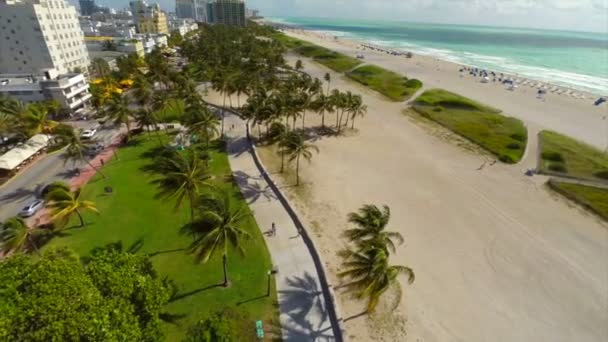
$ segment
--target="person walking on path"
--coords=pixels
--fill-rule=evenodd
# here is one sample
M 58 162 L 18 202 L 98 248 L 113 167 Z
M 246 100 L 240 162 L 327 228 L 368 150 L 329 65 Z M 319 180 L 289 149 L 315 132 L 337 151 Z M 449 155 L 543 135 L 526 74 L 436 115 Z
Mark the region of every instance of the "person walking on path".
M 276 226 L 274 222 L 272 222 L 272 229 L 271 227 L 272 236 L 276 236 Z

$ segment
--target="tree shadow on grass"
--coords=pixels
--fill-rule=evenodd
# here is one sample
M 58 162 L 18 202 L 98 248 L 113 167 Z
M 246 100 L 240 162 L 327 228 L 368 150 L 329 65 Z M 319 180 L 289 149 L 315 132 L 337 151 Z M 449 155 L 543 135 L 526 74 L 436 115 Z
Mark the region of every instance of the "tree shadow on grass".
M 216 283 L 218 284 L 213 284 L 208 286 L 197 289 L 182 293 L 177 293 L 172 296 L 169 300 L 168 302 L 170 303 L 183 299 L 208 290 L 219 287 L 222 287 L 223 283 Z
M 106 244 L 106 245 L 94 247 L 90 252 L 89 255 L 94 256 L 107 251 L 125 252 L 126 253 L 135 254 L 143 247 L 144 241 L 143 237 L 141 237 L 136 240 L 130 245 L 126 249 L 124 246 L 122 241 L 120 240 Z M 82 258 L 85 263 L 91 258 L 86 256 Z
M 171 253 L 180 251 L 184 251 L 188 248 L 185 247 L 183 248 L 179 248 L 167 250 L 163 250 L 150 253 L 146 254 L 150 257 L 153 257 L 159 255 Z
M 163 312 L 159 314 L 159 318 L 164 322 L 170 324 L 178 326 L 181 326 L 180 321 L 189 315 L 185 314 L 174 314 L 167 312 Z

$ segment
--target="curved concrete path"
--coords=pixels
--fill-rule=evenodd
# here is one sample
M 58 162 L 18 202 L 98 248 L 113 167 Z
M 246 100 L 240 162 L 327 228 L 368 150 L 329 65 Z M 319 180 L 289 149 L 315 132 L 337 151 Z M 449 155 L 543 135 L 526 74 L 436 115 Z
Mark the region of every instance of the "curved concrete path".
M 247 138 L 246 123 L 236 116 L 226 112 L 225 133 L 228 138 L 228 148 L 229 160 L 234 177 L 254 214 L 255 218 L 263 233 L 275 267 L 278 271 L 275 277 L 279 305 L 282 336 L 284 341 L 343 341 L 331 294 L 328 286 L 323 286 L 326 282 L 323 269 L 319 270 L 308 244 L 276 193 L 269 184 L 255 161 L 251 144 Z M 276 236 L 269 234 L 273 221 L 276 226 Z

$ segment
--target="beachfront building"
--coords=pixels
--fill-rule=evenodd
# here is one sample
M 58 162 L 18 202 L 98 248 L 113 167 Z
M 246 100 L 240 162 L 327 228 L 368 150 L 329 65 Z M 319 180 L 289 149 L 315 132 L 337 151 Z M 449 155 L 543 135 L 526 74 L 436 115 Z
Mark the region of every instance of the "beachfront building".
M 207 5 L 207 12 L 208 22 L 212 24 L 220 24 L 238 26 L 246 26 L 245 11 L 245 4 L 243 0 L 214 0 Z
M 65 112 L 72 113 L 89 105 L 92 96 L 89 91 L 89 84 L 83 74 L 79 73 L 72 73 L 60 75 L 54 74 L 52 70 L 42 75 L 37 76 L 29 75 L 0 75 L 0 94 L 10 96 L 26 103 L 50 100 L 54 100 L 60 103 Z
M 144 1 L 140 0 L 141 1 L 134 1 L 130 2 L 130 5 L 138 33 L 145 34 L 169 34 L 167 17 L 158 4 L 151 5 L 147 5 Z
M 63 0 L 0 0 L 0 74 L 39 74 L 42 70 L 55 69 L 59 75 L 77 71 L 86 72 L 89 64 L 89 59 L 79 23 L 76 8 Z

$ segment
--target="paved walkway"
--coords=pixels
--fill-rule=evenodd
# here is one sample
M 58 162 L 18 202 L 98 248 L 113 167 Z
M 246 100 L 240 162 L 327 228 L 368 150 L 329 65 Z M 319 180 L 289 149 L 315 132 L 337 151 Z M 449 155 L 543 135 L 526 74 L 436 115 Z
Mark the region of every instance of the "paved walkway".
M 226 133 L 229 138 L 228 147 L 230 164 L 234 175 L 253 212 L 257 222 L 263 232 L 270 231 L 273 221 L 276 225 L 276 235 L 264 234 L 274 264 L 278 271 L 275 277 L 278 296 L 283 341 L 342 341 L 340 330 L 336 330 L 337 324 L 332 325 L 332 314 L 335 323 L 337 315 L 331 306 L 328 310 L 327 303 L 332 301 L 322 287 L 319 273 L 306 242 L 296 227 L 296 225 L 261 173 L 254 160 L 250 143 L 246 137 L 246 123 L 237 117 L 228 114 L 225 122 Z

